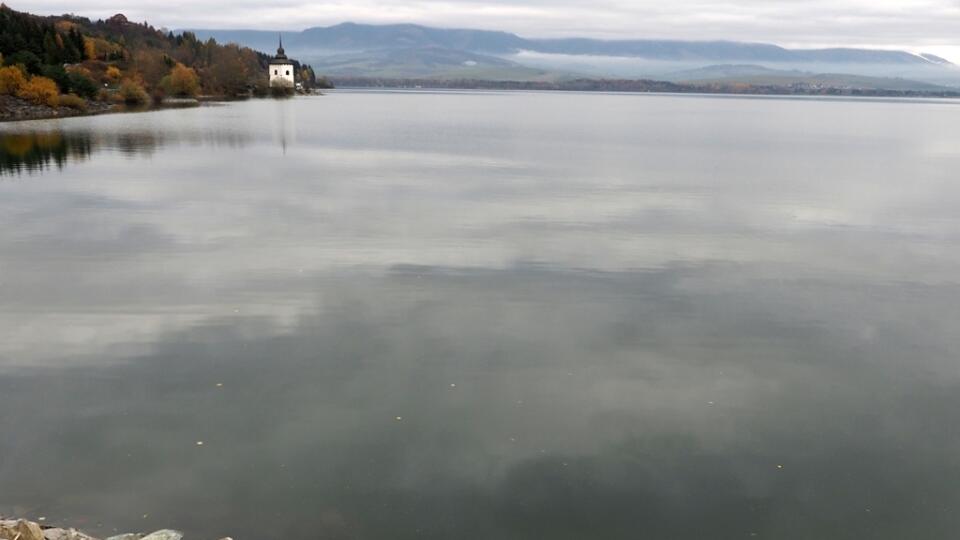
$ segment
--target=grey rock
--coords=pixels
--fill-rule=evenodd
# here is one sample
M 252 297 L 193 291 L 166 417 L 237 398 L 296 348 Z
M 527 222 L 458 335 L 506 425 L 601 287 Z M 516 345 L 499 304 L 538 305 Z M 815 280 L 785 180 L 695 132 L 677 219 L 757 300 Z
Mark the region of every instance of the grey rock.
M 43 530 L 44 540 L 95 540 L 97 539 L 71 528 L 70 529 L 56 528 L 51 528 Z
M 142 538 L 141 540 L 182 540 L 183 536 L 183 533 L 173 530 L 167 529 L 156 531 Z
M 43 531 L 44 538 L 47 540 L 70 540 L 69 533 L 66 529 L 58 528 L 50 528 Z
M 140 540 L 142 537 L 142 535 L 134 533 L 127 533 L 113 536 L 106 539 L 107 540 Z
M 14 525 L 8 525 L 9 522 L 5 521 L 3 526 L 0 529 L 0 537 L 9 540 L 45 540 L 43 532 L 39 525 L 36 523 L 20 519 L 12 524 Z

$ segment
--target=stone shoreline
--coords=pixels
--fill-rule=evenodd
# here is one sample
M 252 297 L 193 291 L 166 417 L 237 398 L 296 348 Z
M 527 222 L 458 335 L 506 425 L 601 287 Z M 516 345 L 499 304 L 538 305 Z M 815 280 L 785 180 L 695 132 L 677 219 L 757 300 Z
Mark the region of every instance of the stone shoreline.
M 119 104 L 87 100 L 86 110 L 78 110 L 63 106 L 55 108 L 44 105 L 37 105 L 31 102 L 12 96 L 0 95 L 0 123 L 22 121 L 50 119 L 97 115 L 103 114 L 191 107 L 206 103 L 226 102 L 242 100 L 247 98 L 228 98 L 220 96 L 200 96 L 196 98 L 166 98 L 160 103 L 138 107 L 130 107 Z M 311 91 L 302 95 L 324 95 L 319 91 Z
M 101 540 L 71 528 L 63 528 L 21 519 L 5 519 L 0 516 L 0 540 Z M 164 529 L 147 534 L 139 533 L 129 533 L 112 536 L 103 540 L 182 540 L 184 534 L 176 530 Z M 220 540 L 233 540 L 228 537 Z
M 108 113 L 117 110 L 114 104 L 94 101 L 87 101 L 87 110 L 79 110 L 67 107 L 61 107 L 55 108 L 44 105 L 40 105 L 12 96 L 0 95 L 0 122 L 48 119 L 91 115 Z

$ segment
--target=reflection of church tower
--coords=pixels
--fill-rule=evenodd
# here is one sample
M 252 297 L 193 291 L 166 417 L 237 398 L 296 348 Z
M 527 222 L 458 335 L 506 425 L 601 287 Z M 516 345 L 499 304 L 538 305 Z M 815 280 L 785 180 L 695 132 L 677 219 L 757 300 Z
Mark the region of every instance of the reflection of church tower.
M 269 86 L 272 88 L 294 88 L 295 84 L 294 71 L 294 64 L 286 57 L 282 42 L 282 36 L 281 36 L 276 56 L 270 60 L 269 71 Z

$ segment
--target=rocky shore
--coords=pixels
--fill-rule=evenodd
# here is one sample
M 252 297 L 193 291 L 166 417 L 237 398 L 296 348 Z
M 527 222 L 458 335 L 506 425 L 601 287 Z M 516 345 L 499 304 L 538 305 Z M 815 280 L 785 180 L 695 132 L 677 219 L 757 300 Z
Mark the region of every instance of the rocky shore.
M 26 520 L 4 519 L 0 516 L 0 540 L 101 540 L 71 528 L 63 528 Z M 182 540 L 183 534 L 178 531 L 166 529 L 147 534 L 141 533 L 129 533 L 112 536 L 103 540 Z M 232 540 L 227 537 L 220 540 Z
M 95 101 L 86 101 L 86 110 L 81 110 L 64 106 L 55 108 L 44 105 L 39 105 L 10 95 L 0 95 L 0 121 L 10 121 L 44 119 L 100 114 L 114 111 L 114 104 Z

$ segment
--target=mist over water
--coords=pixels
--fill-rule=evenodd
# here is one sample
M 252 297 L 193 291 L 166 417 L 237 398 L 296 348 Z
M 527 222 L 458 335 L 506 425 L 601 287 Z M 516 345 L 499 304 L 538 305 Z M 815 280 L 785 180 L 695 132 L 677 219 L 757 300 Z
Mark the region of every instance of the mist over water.
M 646 78 L 655 80 L 688 81 L 703 77 L 702 73 L 725 68 L 738 68 L 779 71 L 778 75 L 812 76 L 826 74 L 875 77 L 886 79 L 888 85 L 894 83 L 893 79 L 907 79 L 913 82 L 928 83 L 948 88 L 960 87 L 960 69 L 934 64 L 909 64 L 794 61 L 778 61 L 736 58 L 715 60 L 689 59 L 661 60 L 627 56 L 582 55 L 547 53 L 532 51 L 520 51 L 503 57 L 526 66 L 596 77 Z M 322 62 L 323 53 L 303 51 L 317 62 Z M 741 73 L 737 76 L 742 80 L 750 80 L 748 73 Z
M 335 92 L 325 97 L 0 125 L 0 461 L 0 514 L 27 515 L 101 534 L 175 527 L 195 538 L 761 538 L 953 538 L 960 525 L 960 383 L 958 323 L 960 108 L 949 102 L 461 92 Z

